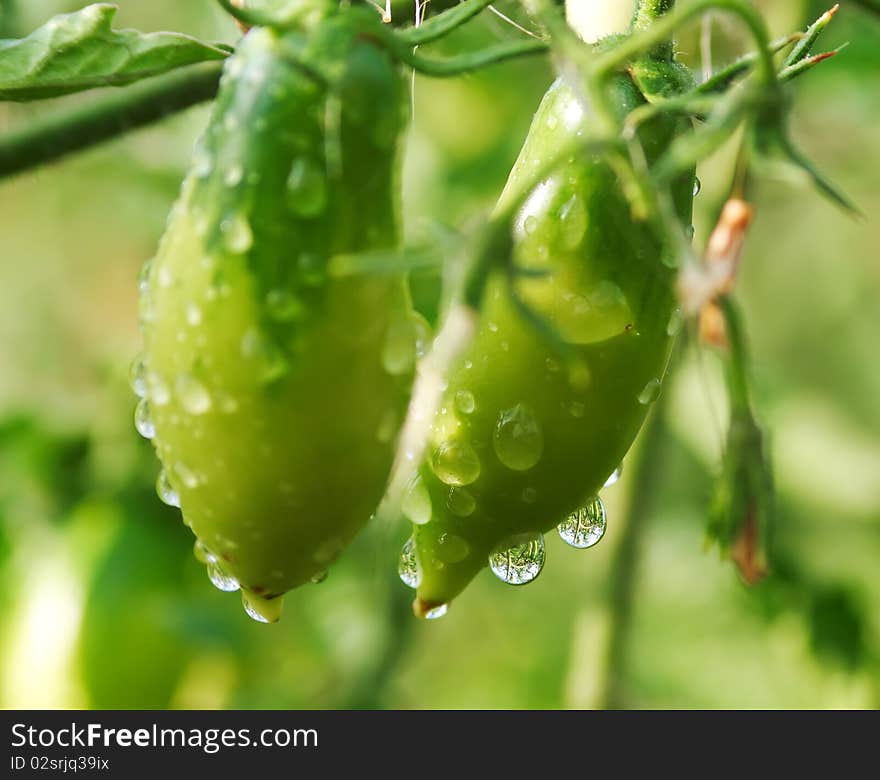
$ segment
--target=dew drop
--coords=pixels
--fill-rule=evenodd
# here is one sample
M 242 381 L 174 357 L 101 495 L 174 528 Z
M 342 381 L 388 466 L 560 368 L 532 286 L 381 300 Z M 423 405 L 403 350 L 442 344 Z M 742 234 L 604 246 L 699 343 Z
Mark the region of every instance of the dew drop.
M 200 146 L 195 150 L 193 161 L 193 172 L 196 178 L 203 179 L 208 177 L 213 170 L 213 161 L 209 152 Z
M 455 405 L 457 410 L 463 414 L 470 415 L 475 409 L 475 398 L 472 392 L 468 390 L 463 389 L 456 391 L 455 400 Z
M 427 524 L 432 519 L 432 504 L 429 492 L 420 475 L 415 475 L 409 483 L 406 493 L 401 503 L 401 511 L 410 521 L 417 525 Z
M 202 321 L 202 312 L 198 305 L 194 303 L 189 303 L 186 307 L 185 316 L 188 324 L 193 327 L 198 326 Z
M 462 441 L 447 441 L 440 445 L 434 452 L 432 458 L 432 468 L 439 479 L 448 485 L 455 486 L 469 485 L 477 480 L 480 474 L 481 466 L 478 456 L 470 445 Z
M 148 391 L 146 376 L 146 366 L 143 354 L 136 356 L 130 367 L 129 374 L 129 379 L 130 385 L 135 395 L 141 398 L 146 398 Z
M 427 611 L 424 615 L 424 619 L 429 620 L 433 620 L 441 618 L 447 614 L 449 605 L 444 603 Z
M 384 341 L 381 358 L 384 369 L 393 376 L 399 376 L 410 372 L 414 366 L 416 357 L 415 334 L 414 323 L 407 312 L 402 311 L 393 313 L 390 319 Z
M 568 376 L 569 384 L 576 391 L 584 391 L 590 386 L 592 379 L 591 372 L 587 363 L 581 360 L 574 360 L 569 366 Z
M 527 487 L 523 489 L 521 496 L 523 502 L 527 504 L 534 504 L 537 499 L 537 492 L 535 488 L 531 487 Z
M 293 162 L 287 181 L 287 198 L 288 206 L 294 214 L 303 217 L 313 217 L 323 212 L 327 199 L 326 177 L 321 167 L 307 157 L 299 157 Z
M 420 359 L 428 353 L 433 339 L 433 335 L 431 327 L 427 320 L 420 314 L 416 313 L 412 315 L 414 324 L 415 336 L 415 350 L 416 358 Z
M 583 402 L 577 401 L 572 401 L 568 406 L 568 410 L 571 415 L 576 418 L 583 418 L 585 411 L 585 406 Z
M 208 576 L 212 584 L 219 590 L 226 592 L 233 592 L 239 590 L 240 585 L 237 579 L 225 573 L 215 560 L 207 563 L 207 570 Z
M 603 487 L 610 487 L 617 483 L 622 473 L 622 465 L 619 465 L 611 474 L 604 483 Z
M 505 583 L 513 585 L 522 585 L 532 582 L 540 573 L 543 567 L 545 559 L 544 537 L 540 534 L 522 534 L 510 538 L 497 548 L 489 557 L 489 565 L 493 573 Z
M 248 251 L 253 245 L 253 233 L 249 222 L 245 216 L 239 213 L 223 220 L 221 224 L 221 231 L 225 248 L 230 252 L 234 254 L 242 254 Z
M 648 405 L 654 402 L 659 395 L 660 391 L 661 383 L 659 378 L 653 378 L 647 383 L 638 396 L 638 402 L 643 405 Z
M 180 508 L 180 499 L 178 494 L 172 486 L 164 469 L 162 469 L 158 476 L 156 484 L 156 492 L 162 502 L 171 507 Z
M 156 433 L 156 427 L 151 415 L 150 403 L 143 397 L 138 403 L 135 412 L 135 425 L 136 429 L 140 435 L 147 439 L 151 439 L 155 437 Z
M 695 176 L 694 181 L 692 194 L 694 198 L 698 195 L 701 189 L 701 182 L 699 178 Z
M 527 235 L 533 235 L 537 229 L 538 225 L 538 221 L 536 217 L 532 215 L 528 215 L 525 219 L 523 223 L 523 227 Z
M 243 178 L 244 173 L 242 165 L 238 163 L 233 163 L 226 171 L 223 178 L 224 184 L 228 187 L 233 188 L 239 185 Z
M 403 546 L 399 559 L 398 566 L 398 573 L 400 578 L 404 584 L 411 588 L 417 588 L 421 581 L 421 575 L 416 554 L 414 541 L 411 537 Z
M 676 307 L 673 311 L 668 322 L 666 331 L 668 336 L 675 336 L 680 331 L 683 324 L 683 314 L 680 308 Z
M 523 403 L 518 403 L 513 407 L 502 412 L 499 416 L 493 435 L 493 443 L 495 452 L 502 464 L 513 470 L 524 471 L 534 466 L 540 459 L 543 452 L 544 439 L 541 427 L 530 407 Z
M 460 562 L 466 558 L 470 552 L 470 546 L 464 539 L 456 535 L 448 533 L 444 533 L 438 538 L 437 555 L 442 561 L 446 563 L 452 564 Z
M 150 372 L 147 376 L 148 396 L 151 402 L 156 406 L 163 406 L 169 403 L 171 396 L 168 386 L 160 376 L 154 372 Z
M 566 544 L 578 549 L 585 549 L 593 546 L 600 541 L 606 531 L 606 511 L 603 503 L 599 497 L 593 497 L 586 506 L 569 515 L 567 519 L 558 525 L 557 529 L 560 537 Z
M 245 613 L 254 620 L 261 623 L 276 623 L 280 618 L 283 604 L 283 600 L 280 596 L 273 599 L 265 599 L 246 592 L 242 588 L 242 603 Z
M 216 556 L 213 555 L 207 547 L 200 539 L 196 539 L 193 549 L 194 556 L 196 560 L 204 564 L 212 563 L 216 561 Z
M 323 582 L 327 579 L 328 575 L 328 571 L 326 569 L 318 572 L 309 579 L 312 584 L 319 584 Z
M 446 503 L 449 510 L 454 514 L 460 517 L 468 517 L 473 513 L 476 507 L 476 500 L 471 493 L 462 487 L 451 487 L 447 495 L 447 499 Z
M 189 374 L 181 374 L 177 379 L 175 390 L 181 404 L 188 413 L 195 415 L 201 415 L 206 413 L 212 408 L 212 399 L 206 387 L 198 380 Z

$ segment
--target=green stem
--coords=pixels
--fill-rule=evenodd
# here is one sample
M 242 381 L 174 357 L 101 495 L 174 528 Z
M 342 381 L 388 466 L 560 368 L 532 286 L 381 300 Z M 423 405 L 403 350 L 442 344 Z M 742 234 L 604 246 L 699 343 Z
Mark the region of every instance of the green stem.
M 413 27 L 400 31 L 396 34 L 399 40 L 411 46 L 422 45 L 439 39 L 477 15 L 493 2 L 493 0 L 465 0 L 459 4 L 422 23 L 419 27 Z
M 194 67 L 161 79 L 152 80 L 128 88 L 120 94 L 38 118 L 0 139 L 0 179 L 26 171 L 157 121 L 195 105 L 212 99 L 217 92 L 222 64 L 213 64 Z
M 631 27 L 633 31 L 641 31 L 649 29 L 654 22 L 673 8 L 676 0 L 639 0 L 636 7 Z M 669 61 L 673 58 L 674 42 L 670 39 L 661 42 L 652 47 L 649 53 L 652 58 Z
M 619 538 L 613 553 L 608 584 L 608 605 L 609 623 L 603 655 L 604 674 L 598 698 L 598 706 L 603 709 L 620 709 L 624 703 L 624 689 L 633 619 L 633 606 L 637 583 L 643 540 L 658 489 L 664 477 L 662 452 L 665 435 L 663 395 L 656 405 L 644 431 L 635 466 L 635 473 L 631 476 L 626 514 L 615 522 L 620 531 Z
M 750 398 L 748 372 L 748 358 L 745 335 L 742 324 L 742 319 L 739 309 L 730 296 L 724 296 L 719 299 L 719 304 L 725 317 L 726 334 L 729 347 L 729 356 L 725 363 L 727 375 L 727 384 L 731 406 L 735 410 L 750 410 Z

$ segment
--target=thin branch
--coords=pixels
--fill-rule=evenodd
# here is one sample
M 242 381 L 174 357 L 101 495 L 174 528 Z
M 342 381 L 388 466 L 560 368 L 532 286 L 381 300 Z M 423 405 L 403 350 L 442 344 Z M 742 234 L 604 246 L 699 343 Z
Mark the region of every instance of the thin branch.
M 145 126 L 200 103 L 213 99 L 218 88 L 222 64 L 213 64 L 189 68 L 182 72 L 136 85 L 110 97 L 38 118 L 0 139 L 0 178 L 21 173 Z

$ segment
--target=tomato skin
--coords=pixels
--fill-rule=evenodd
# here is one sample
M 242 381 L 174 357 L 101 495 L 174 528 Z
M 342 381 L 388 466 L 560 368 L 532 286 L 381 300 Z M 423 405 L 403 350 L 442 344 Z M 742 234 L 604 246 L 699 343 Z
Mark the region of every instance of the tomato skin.
M 420 615 L 453 599 L 484 566 L 490 553 L 511 537 L 548 531 L 595 496 L 630 447 L 659 389 L 679 320 L 674 293 L 674 270 L 662 262 L 665 250 L 647 224 L 634 221 L 615 174 L 604 159 L 589 157 L 572 160 L 532 190 L 514 223 L 514 257 L 519 267 L 545 272 L 545 276 L 517 281 L 520 296 L 555 327 L 571 348 L 575 359 L 567 359 L 519 313 L 501 272 L 490 279 L 482 307 L 479 332 L 451 377 L 433 424 L 428 455 L 404 508 L 421 507 L 412 530 L 419 570 L 415 611 Z M 500 202 L 517 197 L 536 168 L 589 122 L 573 93 L 558 80 L 545 96 Z M 644 128 L 641 136 L 649 160 L 653 160 L 686 125 L 664 118 Z M 618 76 L 609 88 L 622 115 L 645 101 L 628 76 Z M 676 183 L 674 197 L 680 218 L 689 222 L 694 178 L 688 176 Z
M 414 332 L 403 275 L 334 276 L 327 264 L 336 255 L 394 248 L 398 243 L 400 136 L 406 121 L 407 93 L 402 74 L 384 51 L 358 35 L 357 18 L 330 18 L 306 35 L 254 28 L 228 63 L 214 112 L 158 251 L 145 276 L 142 300 L 146 396 L 155 430 L 154 444 L 187 523 L 226 573 L 237 579 L 247 597 L 273 598 L 322 573 L 367 521 L 382 495 L 409 392 L 415 358 Z M 294 62 L 314 63 L 316 73 Z

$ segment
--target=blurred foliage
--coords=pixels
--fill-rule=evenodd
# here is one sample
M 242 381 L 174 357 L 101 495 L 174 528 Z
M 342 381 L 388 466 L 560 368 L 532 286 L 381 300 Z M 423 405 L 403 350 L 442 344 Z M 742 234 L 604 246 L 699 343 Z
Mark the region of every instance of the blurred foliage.
M 408 530 L 372 526 L 320 584 L 289 595 L 282 623 L 263 627 L 244 616 L 236 596 L 215 591 L 192 555 L 190 531 L 153 494 L 158 462 L 130 424 L 135 401 L 126 384 L 127 365 L 138 350 L 135 279 L 140 266 L 153 252 L 206 112 L 200 109 L 54 166 L 0 184 L 4 260 L 0 272 L 0 705 L 6 707 L 583 707 L 597 704 L 609 668 L 603 653 L 609 628 L 608 573 L 633 485 L 629 460 L 620 483 L 607 491 L 610 530 L 600 547 L 581 555 L 548 537 L 548 564 L 539 581 L 524 589 L 507 588 L 485 573 L 440 622 L 418 623 L 408 616 L 409 592 L 396 580 L 396 553 Z M 744 257 L 740 296 L 747 315 L 759 407 L 768 422 L 780 496 L 771 576 L 755 589 L 742 586 L 731 567 L 702 549 L 706 503 L 718 454 L 725 409 L 718 364 L 688 348 L 664 397 L 661 444 L 650 460 L 656 490 L 644 510 L 626 659 L 612 659 L 621 707 L 878 707 L 880 695 L 880 369 L 875 352 L 880 325 L 880 188 L 879 92 L 880 22 L 846 1 L 822 41 L 825 49 L 850 40 L 848 49 L 793 85 L 795 138 L 869 215 L 859 222 L 837 213 L 788 167 L 763 167 L 751 186 L 758 216 Z M 546 62 L 506 64 L 456 81 L 415 80 L 415 126 L 408 141 L 405 179 L 407 230 L 414 237 L 441 226 L 464 232 L 492 207 L 551 74 Z M 234 43 L 236 31 L 210 1 L 120 0 L 119 26 L 178 30 Z M 733 144 L 701 167 L 694 240 L 704 242 L 730 182 Z M 0 38 L 32 30 L 52 13 L 77 9 L 76 0 L 0 2 Z M 825 9 L 820 2 L 759 2 L 775 35 L 802 27 Z M 514 34 L 500 18 L 488 16 L 435 48 L 452 51 Z M 718 15 L 713 22 L 713 59 L 723 64 L 748 45 L 739 27 Z M 416 301 L 435 320 L 439 279 L 426 273 L 414 280 Z M 48 108 L 0 107 L 0 132 Z M 694 69 L 701 67 L 696 25 L 678 42 L 681 55 Z

